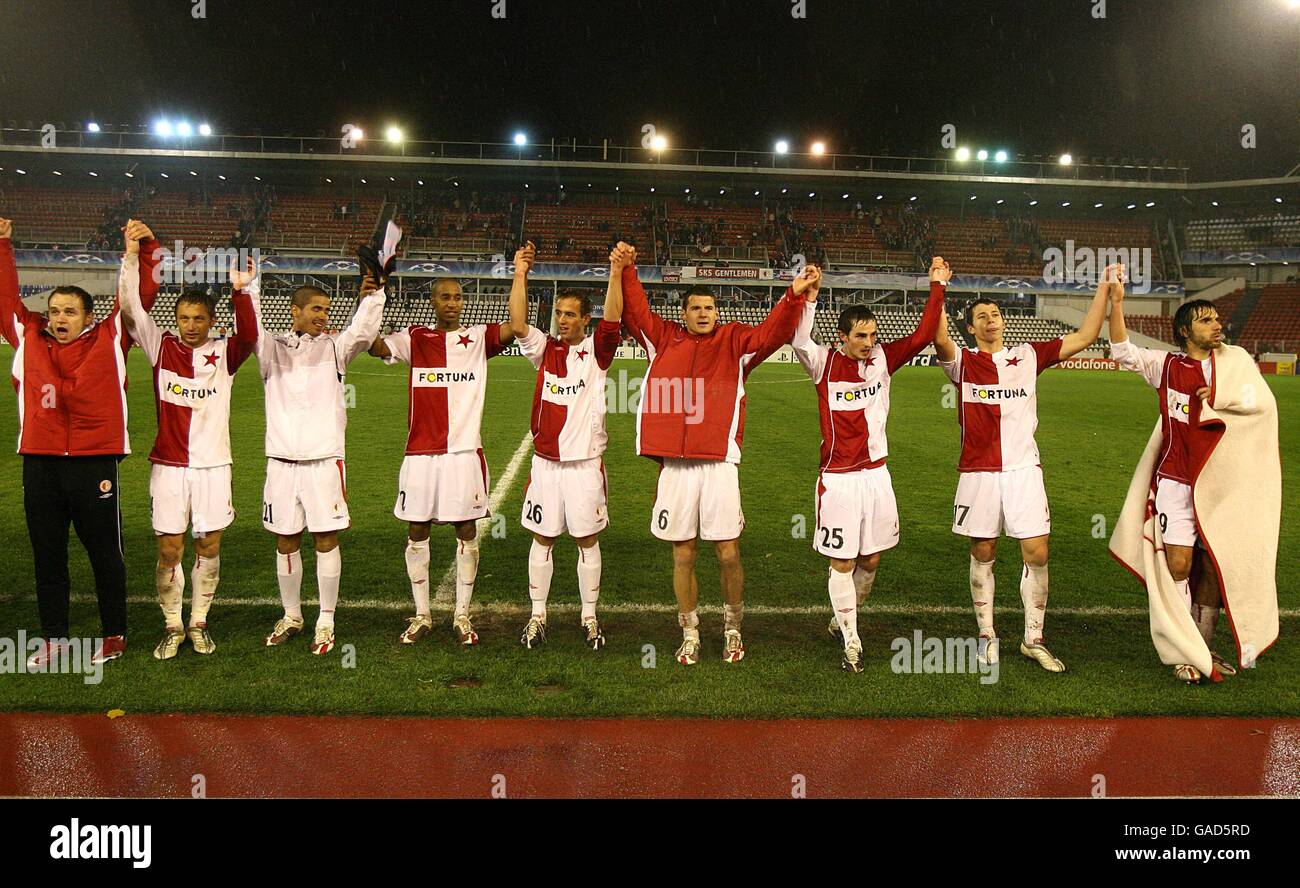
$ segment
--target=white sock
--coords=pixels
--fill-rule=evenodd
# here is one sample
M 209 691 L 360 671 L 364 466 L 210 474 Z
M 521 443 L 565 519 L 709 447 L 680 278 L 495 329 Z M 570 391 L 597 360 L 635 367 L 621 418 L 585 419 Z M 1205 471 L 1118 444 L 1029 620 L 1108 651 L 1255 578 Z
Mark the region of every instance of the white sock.
M 1175 586 L 1180 594 L 1185 606 L 1191 613 L 1195 614 L 1195 610 L 1193 605 L 1189 579 L 1184 579 L 1175 581 Z
M 876 578 L 876 570 L 867 570 L 856 566 L 852 573 L 855 589 L 857 607 L 861 606 L 869 596 Z
M 598 541 L 586 548 L 579 547 L 577 569 L 579 589 L 581 600 L 581 619 L 585 620 L 595 616 L 597 602 L 599 597 L 602 566 L 601 551 Z
M 979 633 L 981 638 L 993 638 L 997 636 L 994 630 L 993 604 L 995 585 L 993 569 L 997 559 L 986 563 L 981 562 L 971 555 L 969 577 L 971 594 L 976 616 Z
M 1045 613 L 1048 596 L 1048 568 L 1046 564 L 1039 566 L 1025 564 L 1020 583 L 1020 592 L 1024 609 L 1024 640 L 1026 644 L 1041 644 L 1043 640 Z
M 417 615 L 422 616 L 430 616 L 429 575 L 430 548 L 427 540 L 417 541 L 408 539 L 405 555 L 406 568 L 410 582 Z
M 277 553 L 277 576 L 282 602 L 286 616 L 301 621 L 302 615 L 300 594 L 302 579 L 302 566 L 300 550 L 287 554 Z
M 534 539 L 529 552 L 528 566 L 529 595 L 531 602 L 531 615 L 545 620 L 548 599 L 553 573 L 552 546 L 547 546 Z
M 320 611 L 317 625 L 334 626 L 339 591 L 341 572 L 341 548 L 337 547 L 327 552 L 316 552 L 316 566 L 320 603 Z
M 193 588 L 189 626 L 193 627 L 207 622 L 207 616 L 213 600 L 220 576 L 220 556 L 205 558 L 196 554 L 191 573 L 192 587 Z
M 468 614 L 470 602 L 473 593 L 479 561 L 478 539 L 462 540 L 457 539 L 456 567 L 457 568 L 455 615 Z
M 685 613 L 679 612 L 679 626 L 682 627 L 684 639 L 692 639 L 697 642 L 699 641 L 699 622 L 698 609 Z
M 184 590 L 184 573 L 180 564 L 168 566 L 158 563 L 156 569 L 156 585 L 159 603 L 168 629 L 180 629 L 184 627 L 182 616 L 182 606 Z
M 829 572 L 828 586 L 829 596 L 836 619 L 841 629 L 846 647 L 853 641 L 858 641 L 857 616 L 857 595 L 852 572 L 842 572 L 831 568 Z

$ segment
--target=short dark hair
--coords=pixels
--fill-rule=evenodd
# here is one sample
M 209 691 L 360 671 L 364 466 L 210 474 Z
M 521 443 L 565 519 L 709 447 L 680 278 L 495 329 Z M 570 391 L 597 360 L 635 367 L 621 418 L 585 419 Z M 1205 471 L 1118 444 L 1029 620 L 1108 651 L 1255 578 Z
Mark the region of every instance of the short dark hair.
M 82 303 L 84 312 L 93 313 L 94 305 L 93 297 L 84 289 L 78 286 L 72 285 L 64 285 L 55 287 L 50 294 L 50 299 L 59 295 L 70 295 L 79 297 Z
M 1185 327 L 1189 333 L 1194 321 L 1211 311 L 1217 311 L 1215 304 L 1211 301 L 1203 299 L 1194 299 L 1180 305 L 1175 313 L 1172 325 L 1175 342 L 1181 350 L 1186 347 L 1187 337 L 1183 331 Z
M 182 304 L 191 304 L 202 305 L 207 311 L 210 318 L 215 320 L 216 298 L 206 291 L 194 289 L 182 292 L 177 300 L 176 307 L 177 311 Z
M 837 330 L 846 336 L 850 335 L 856 324 L 878 319 L 867 305 L 850 305 L 843 309 L 839 316 Z
M 693 296 L 701 296 L 708 297 L 716 301 L 716 297 L 713 291 L 709 287 L 698 284 L 687 290 L 682 299 L 682 304 L 683 310 L 689 306 L 690 300 Z
M 584 317 L 592 315 L 592 302 L 590 296 L 583 292 L 574 290 L 573 291 L 561 292 L 555 299 L 556 307 L 561 299 L 574 299 L 579 301 L 580 305 L 579 314 Z
M 991 298 L 981 296 L 974 299 L 965 306 L 963 314 L 965 325 L 972 326 L 974 308 L 982 304 L 992 305 L 1000 311 L 1000 304 Z
M 296 289 L 291 296 L 291 304 L 300 308 L 305 308 L 314 297 L 323 297 L 329 299 L 329 294 L 320 288 L 312 285 L 304 285 Z

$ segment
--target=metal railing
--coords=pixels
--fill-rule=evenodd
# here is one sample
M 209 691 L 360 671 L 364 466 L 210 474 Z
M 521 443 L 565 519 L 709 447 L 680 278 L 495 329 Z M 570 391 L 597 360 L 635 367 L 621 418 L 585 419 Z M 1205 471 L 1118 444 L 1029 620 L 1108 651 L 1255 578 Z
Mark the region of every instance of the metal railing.
M 1187 183 L 1188 167 L 1172 164 L 1143 164 L 1126 159 L 1062 164 L 1054 157 L 1018 155 L 1005 161 L 888 155 L 872 155 L 673 148 L 656 151 L 645 147 L 610 144 L 584 145 L 574 141 L 519 145 L 512 143 L 363 139 L 345 148 L 343 135 L 310 137 L 238 135 L 162 137 L 145 128 L 121 128 L 96 132 L 55 128 L 54 147 L 62 148 L 270 154 L 333 155 L 381 160 L 422 158 L 606 164 L 666 165 L 739 169 L 788 169 L 794 171 L 836 171 L 850 173 L 899 173 L 1022 177 L 1072 180 L 1137 181 Z M 0 128 L 0 144 L 43 148 L 40 128 L 4 128 Z

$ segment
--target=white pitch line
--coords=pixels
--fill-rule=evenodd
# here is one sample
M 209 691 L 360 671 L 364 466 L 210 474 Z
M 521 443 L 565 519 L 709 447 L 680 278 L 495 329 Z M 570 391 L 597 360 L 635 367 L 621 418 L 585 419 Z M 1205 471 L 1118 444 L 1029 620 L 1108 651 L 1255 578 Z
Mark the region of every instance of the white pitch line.
M 911 604 L 873 604 L 869 602 L 864 609 L 865 614 L 900 615 L 967 615 L 971 613 L 971 606 Z M 1082 606 L 1049 608 L 1049 614 L 1073 617 L 1147 617 L 1149 609 L 1140 607 Z M 819 615 L 829 612 L 829 603 L 813 605 L 787 606 L 746 604 L 746 614 L 785 616 Z M 602 612 L 613 614 L 653 614 L 676 615 L 676 604 L 655 604 L 620 602 L 599 605 Z M 356 599 L 341 598 L 338 605 L 341 609 L 409 611 L 412 604 L 406 600 L 366 598 Z M 282 604 L 278 597 L 223 597 L 219 589 L 214 605 L 278 607 Z M 475 605 L 476 612 L 507 615 L 530 613 L 530 603 L 486 602 Z M 562 612 L 577 612 L 581 608 L 578 603 L 550 602 L 547 611 Z M 156 596 L 128 596 L 128 604 L 157 604 Z M 1285 608 L 1278 611 L 1281 618 L 1300 618 L 1300 608 Z M 721 605 L 701 604 L 698 609 L 705 614 L 721 614 Z M 1009 614 L 1022 614 L 1022 608 L 1014 606 L 998 606 L 994 612 Z M 95 596 L 80 594 L 71 597 L 75 603 L 95 603 Z M 438 609 L 451 612 L 450 602 L 442 602 Z M 317 600 L 304 597 L 303 604 L 318 605 Z
M 503 474 L 494 487 L 489 497 L 488 516 L 477 521 L 477 538 L 480 542 L 480 547 L 487 534 L 485 533 L 492 516 L 496 512 L 512 485 L 524 460 L 531 448 L 531 431 L 525 433 L 519 445 L 510 460 Z M 456 578 L 456 560 L 454 555 L 438 586 L 433 603 L 445 605 L 453 598 Z M 407 607 L 405 601 L 402 606 Z

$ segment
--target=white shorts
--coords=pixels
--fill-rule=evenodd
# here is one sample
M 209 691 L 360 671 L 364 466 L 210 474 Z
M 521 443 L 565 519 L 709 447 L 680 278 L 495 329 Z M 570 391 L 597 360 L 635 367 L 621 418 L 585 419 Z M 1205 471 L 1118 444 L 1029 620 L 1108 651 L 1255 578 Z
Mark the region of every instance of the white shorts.
M 280 535 L 295 535 L 305 529 L 313 533 L 323 533 L 347 529 L 350 525 L 346 488 L 345 460 L 336 458 L 294 462 L 268 458 L 267 473 L 263 498 L 263 523 L 267 530 Z
M 230 525 L 235 517 L 231 492 L 231 465 L 202 468 L 191 468 L 153 464 L 149 484 L 153 527 L 156 534 L 183 534 L 190 525 L 195 538 L 207 533 L 222 530 Z
M 574 538 L 588 537 L 603 530 L 608 526 L 606 478 L 602 459 L 598 457 L 582 460 L 561 462 L 545 459 L 534 454 L 525 492 L 521 523 L 524 528 L 546 537 L 557 537 L 567 532 Z
M 966 472 L 960 474 L 954 506 L 953 533 L 975 538 L 994 539 L 1004 534 L 1019 540 L 1050 535 L 1050 514 L 1040 465 L 1000 472 Z
M 652 533 L 661 540 L 682 541 L 693 539 L 698 535 L 705 541 L 731 540 L 739 537 L 744 527 L 744 517 L 741 505 L 737 464 L 717 460 L 673 459 L 665 458 L 658 479 L 651 523 Z
M 1190 485 L 1167 478 L 1158 478 L 1155 499 L 1157 518 L 1160 525 L 1163 542 L 1168 545 L 1191 547 L 1197 546 L 1198 538 L 1193 501 L 1193 493 Z
M 489 478 L 487 465 L 481 449 L 434 455 L 409 455 L 404 458 L 399 475 L 398 494 L 393 515 L 404 521 L 418 523 L 449 523 L 475 520 L 488 516 L 488 496 Z
M 816 490 L 816 523 L 813 546 L 816 551 L 832 558 L 847 560 L 876 553 L 896 546 L 899 541 L 899 526 L 897 505 L 888 468 L 883 466 L 845 473 L 824 472 L 820 475 Z

